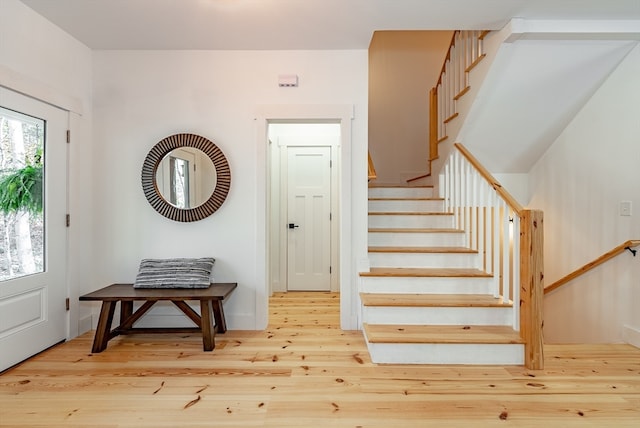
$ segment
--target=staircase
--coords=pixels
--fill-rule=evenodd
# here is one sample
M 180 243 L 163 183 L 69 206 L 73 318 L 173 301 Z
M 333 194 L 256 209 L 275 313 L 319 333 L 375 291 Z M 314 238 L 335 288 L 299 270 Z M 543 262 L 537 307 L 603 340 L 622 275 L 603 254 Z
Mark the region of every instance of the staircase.
M 468 245 L 470 238 L 468 232 L 458 227 L 454 213 L 445 211 L 443 199 L 434 197 L 432 187 L 407 187 L 373 186 L 369 188 L 369 253 L 370 271 L 360 273 L 360 292 L 364 333 L 372 360 L 377 363 L 428 364 L 479 364 L 524 365 L 524 345 L 519 333 L 513 329 L 514 319 L 513 302 L 495 294 L 494 277 L 483 269 L 482 256 Z

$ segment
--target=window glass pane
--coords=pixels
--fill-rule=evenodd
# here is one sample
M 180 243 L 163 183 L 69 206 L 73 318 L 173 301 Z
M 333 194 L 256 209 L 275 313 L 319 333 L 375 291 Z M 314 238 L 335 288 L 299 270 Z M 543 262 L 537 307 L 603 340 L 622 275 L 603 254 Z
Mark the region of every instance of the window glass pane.
M 44 193 L 44 153 L 45 121 L 7 109 L 0 107 L 0 281 L 41 272 L 45 269 L 43 257 L 44 251 L 43 209 Z

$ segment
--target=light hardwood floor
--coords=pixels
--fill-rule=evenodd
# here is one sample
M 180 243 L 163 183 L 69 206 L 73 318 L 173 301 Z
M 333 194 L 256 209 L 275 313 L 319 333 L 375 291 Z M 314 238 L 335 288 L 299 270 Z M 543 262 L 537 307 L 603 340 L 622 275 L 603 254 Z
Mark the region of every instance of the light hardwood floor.
M 113 339 L 103 353 L 91 355 L 92 332 L 51 349 L 0 375 L 0 427 L 6 427 L 281 427 L 480 427 L 484 426 L 589 427 L 640 427 L 640 349 L 625 345 L 545 345 L 545 370 L 533 372 L 522 367 L 412 366 L 380 365 L 371 364 L 361 332 L 339 330 L 338 295 L 329 293 L 293 293 L 276 295 L 271 299 L 270 327 L 265 331 L 230 331 L 217 337 L 215 351 L 204 353 L 199 335 L 138 335 Z

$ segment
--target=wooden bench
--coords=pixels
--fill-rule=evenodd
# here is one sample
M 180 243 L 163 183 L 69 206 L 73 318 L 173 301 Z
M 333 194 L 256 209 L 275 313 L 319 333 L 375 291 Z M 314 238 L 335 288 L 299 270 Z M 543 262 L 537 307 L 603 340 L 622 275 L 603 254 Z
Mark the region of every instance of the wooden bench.
M 132 284 L 114 284 L 79 297 L 79 301 L 102 301 L 100 314 L 92 348 L 92 353 L 99 353 L 106 349 L 109 340 L 119 335 L 138 333 L 202 332 L 204 351 L 212 351 L 215 347 L 215 332 L 222 333 L 226 332 L 226 323 L 223 310 L 222 301 L 237 287 L 237 283 L 212 283 L 210 287 L 197 289 L 174 289 L 164 288 L 146 289 L 134 288 Z M 137 328 L 132 326 L 158 301 L 170 301 L 198 326 L 187 328 L 174 327 L 160 328 Z M 116 328 L 111 329 L 117 301 L 120 302 L 120 323 Z M 185 301 L 199 301 L 201 311 L 200 315 L 189 306 Z M 133 308 L 133 301 L 142 301 L 144 302 L 134 313 Z

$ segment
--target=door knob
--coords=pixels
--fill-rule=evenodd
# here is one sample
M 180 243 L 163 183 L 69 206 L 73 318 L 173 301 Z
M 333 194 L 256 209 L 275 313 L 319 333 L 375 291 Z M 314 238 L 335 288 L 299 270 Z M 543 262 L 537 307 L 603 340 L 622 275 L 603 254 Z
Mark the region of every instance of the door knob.
M 293 223 L 289 223 L 288 226 L 289 230 L 290 229 L 298 228 L 299 226 L 300 225 L 296 225 Z

